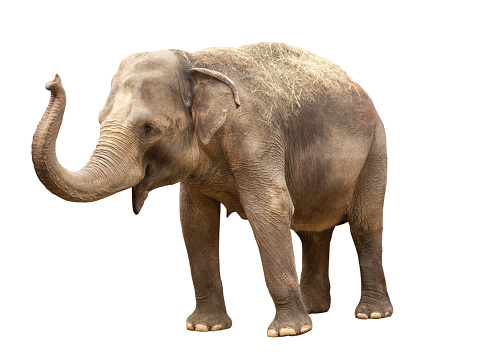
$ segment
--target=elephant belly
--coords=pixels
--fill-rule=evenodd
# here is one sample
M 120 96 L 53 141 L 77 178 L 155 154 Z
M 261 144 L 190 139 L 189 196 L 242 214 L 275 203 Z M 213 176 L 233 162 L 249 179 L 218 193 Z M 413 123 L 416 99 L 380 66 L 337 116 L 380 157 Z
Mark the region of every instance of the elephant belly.
M 296 231 L 322 231 L 347 221 L 347 214 L 350 201 L 352 197 L 352 191 L 345 191 L 347 192 L 335 193 L 330 192 L 327 196 L 316 195 L 309 198 L 298 197 L 292 199 L 295 207 L 294 214 L 291 223 L 291 228 Z M 227 216 L 236 212 L 241 218 L 246 220 L 247 217 L 238 197 L 224 194 L 214 196 L 225 206 L 227 212 Z
M 347 175 L 345 179 L 338 176 L 317 176 L 311 183 L 304 180 L 309 177 L 305 175 L 297 177 L 294 185 L 288 186 L 294 206 L 294 212 L 291 224 L 291 228 L 296 231 L 321 231 L 330 228 L 347 221 L 347 215 L 354 191 L 356 179 L 361 169 L 359 167 L 352 171 L 352 176 Z M 210 194 L 214 198 L 223 204 L 227 211 L 227 216 L 235 212 L 243 219 L 248 219 L 239 198 L 238 192 L 233 187 L 226 191 L 218 191 Z
M 362 142 L 361 150 L 354 151 L 349 148 L 331 148 L 325 147 L 303 153 L 296 153 L 294 157 L 287 161 L 287 169 L 286 176 L 288 188 L 295 208 L 291 226 L 294 231 L 320 231 L 328 229 L 346 221 L 358 177 L 365 163 L 370 144 Z
M 347 218 L 349 198 L 338 196 L 337 200 L 332 203 L 331 201 L 327 201 L 318 197 L 314 200 L 297 202 L 291 224 L 291 228 L 296 231 L 322 231 L 346 222 Z

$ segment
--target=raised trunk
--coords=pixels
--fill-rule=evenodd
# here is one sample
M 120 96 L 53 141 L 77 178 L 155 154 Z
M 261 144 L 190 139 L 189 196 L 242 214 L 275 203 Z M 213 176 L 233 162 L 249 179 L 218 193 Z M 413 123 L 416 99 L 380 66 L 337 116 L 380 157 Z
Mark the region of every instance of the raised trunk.
M 102 125 L 99 143 L 89 161 L 81 170 L 74 172 L 69 171 L 59 164 L 56 156 L 55 145 L 57 137 L 62 121 L 66 103 L 66 95 L 58 75 L 57 74 L 54 80 L 46 84 L 46 88 L 51 91 L 50 102 L 38 126 L 33 138 L 32 149 L 32 158 L 37 176 L 47 189 L 56 195 L 68 201 L 81 202 L 89 202 L 98 200 L 135 185 L 142 179 L 143 173 L 132 133 L 117 122 L 107 121 Z

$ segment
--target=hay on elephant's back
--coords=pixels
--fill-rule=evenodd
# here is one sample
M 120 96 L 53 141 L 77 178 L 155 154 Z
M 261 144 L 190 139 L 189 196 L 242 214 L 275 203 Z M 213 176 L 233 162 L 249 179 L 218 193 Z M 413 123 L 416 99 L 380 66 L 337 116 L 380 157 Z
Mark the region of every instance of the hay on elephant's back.
M 244 81 L 243 86 L 248 86 L 253 93 L 274 99 L 274 104 L 279 99 L 285 101 L 294 113 L 298 115 L 301 111 L 301 104 L 305 102 L 312 102 L 314 98 L 313 88 L 319 88 L 325 93 L 351 97 L 353 93 L 357 93 L 355 84 L 341 68 L 328 60 L 300 48 L 274 43 L 261 43 L 259 44 L 243 46 L 239 48 L 226 48 L 216 47 L 206 49 L 193 53 L 200 63 L 204 62 L 222 70 L 226 73 L 233 72 L 239 75 Z

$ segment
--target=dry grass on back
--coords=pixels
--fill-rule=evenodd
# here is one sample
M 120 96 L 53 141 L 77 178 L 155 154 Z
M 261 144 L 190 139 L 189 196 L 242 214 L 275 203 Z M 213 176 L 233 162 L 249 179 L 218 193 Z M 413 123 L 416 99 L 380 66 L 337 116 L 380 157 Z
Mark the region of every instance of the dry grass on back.
M 328 60 L 300 48 L 274 43 L 262 43 L 258 44 L 243 46 L 239 48 L 222 48 L 218 47 L 201 50 L 193 54 L 199 63 L 210 63 L 222 68 L 226 72 L 238 74 L 243 81 L 243 85 L 250 86 L 250 90 L 269 98 L 273 101 L 272 105 L 277 105 L 277 101 L 285 101 L 295 114 L 300 114 L 302 103 L 314 101 L 318 89 L 327 94 L 352 98 L 353 94 L 359 95 L 354 83 L 341 68 Z M 271 110 L 262 117 L 271 117 L 273 109 Z

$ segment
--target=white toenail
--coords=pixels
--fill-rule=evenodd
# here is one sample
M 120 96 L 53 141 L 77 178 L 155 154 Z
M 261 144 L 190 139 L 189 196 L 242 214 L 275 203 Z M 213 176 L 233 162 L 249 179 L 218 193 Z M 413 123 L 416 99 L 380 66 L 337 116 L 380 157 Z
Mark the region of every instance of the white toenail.
M 278 337 L 278 332 L 277 334 L 276 330 L 272 329 L 268 329 L 267 334 L 268 337 Z
M 311 326 L 307 325 L 308 326 L 303 326 L 300 331 L 300 334 L 303 334 L 311 330 L 312 328 Z
M 205 325 L 201 324 L 197 324 L 195 328 L 195 330 L 201 332 L 205 332 L 209 331 L 208 327 Z
M 294 329 L 290 328 L 281 328 L 280 331 L 279 335 L 282 336 L 292 336 L 296 335 L 296 333 Z

